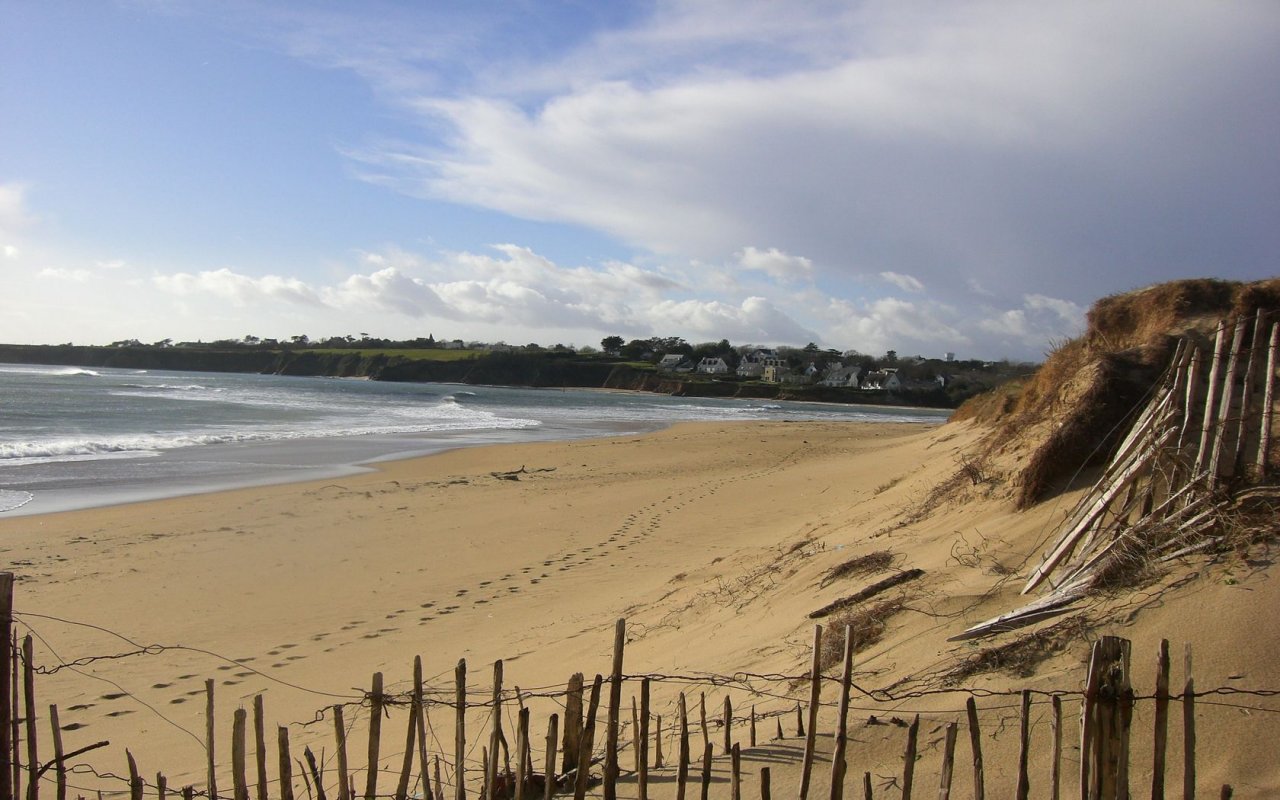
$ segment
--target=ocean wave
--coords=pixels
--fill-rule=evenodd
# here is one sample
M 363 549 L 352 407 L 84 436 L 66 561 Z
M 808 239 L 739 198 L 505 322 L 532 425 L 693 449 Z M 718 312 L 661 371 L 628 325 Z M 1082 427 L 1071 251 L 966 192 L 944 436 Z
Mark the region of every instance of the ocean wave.
M 57 376 L 75 376 L 100 377 L 100 373 L 96 371 L 87 369 L 72 367 L 51 371 L 49 374 Z
M 24 491 L 0 489 L 0 513 L 17 509 L 25 505 L 32 500 L 34 496 L 32 493 Z

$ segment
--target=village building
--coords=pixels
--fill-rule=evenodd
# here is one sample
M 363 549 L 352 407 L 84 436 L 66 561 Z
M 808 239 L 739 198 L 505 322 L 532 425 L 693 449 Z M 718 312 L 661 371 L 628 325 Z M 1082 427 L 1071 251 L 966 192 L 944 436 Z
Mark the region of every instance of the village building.
M 727 374 L 730 372 L 730 368 L 723 358 L 717 357 L 705 357 L 698 362 L 696 369 L 697 373 L 716 375 Z

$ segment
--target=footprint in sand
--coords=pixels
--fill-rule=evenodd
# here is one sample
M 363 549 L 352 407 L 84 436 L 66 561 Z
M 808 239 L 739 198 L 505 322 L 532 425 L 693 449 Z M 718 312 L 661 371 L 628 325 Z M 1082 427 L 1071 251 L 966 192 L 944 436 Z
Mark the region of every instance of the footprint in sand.
M 73 722 L 61 726 L 61 730 L 66 731 L 73 731 L 85 728 L 87 724 L 78 722 Z
M 185 680 L 197 677 L 196 675 L 192 674 L 186 674 L 178 676 L 176 680 Z
M 99 698 L 105 700 L 114 700 L 122 698 L 128 696 L 126 692 L 120 692 L 118 693 L 112 693 L 103 695 Z
M 187 702 L 186 698 L 178 697 L 179 698 L 174 698 L 169 701 L 170 704 L 181 704 Z
M 235 668 L 231 665 L 224 664 L 217 667 L 216 669 L 220 671 L 226 671 Z
M 95 706 L 91 703 L 89 704 L 79 704 L 73 705 L 68 708 L 69 711 L 73 711 L 86 710 Z
M 156 689 L 161 689 L 168 688 L 174 684 L 168 683 L 157 683 L 153 684 L 151 688 Z
M 242 664 L 251 662 L 255 660 L 255 657 L 245 657 L 241 658 L 233 659 L 238 663 Z
M 121 710 L 113 711 L 106 714 L 105 716 L 110 717 L 117 717 L 135 713 L 130 709 L 123 709 Z
M 424 609 L 431 608 L 435 606 L 435 602 L 422 603 L 420 607 Z

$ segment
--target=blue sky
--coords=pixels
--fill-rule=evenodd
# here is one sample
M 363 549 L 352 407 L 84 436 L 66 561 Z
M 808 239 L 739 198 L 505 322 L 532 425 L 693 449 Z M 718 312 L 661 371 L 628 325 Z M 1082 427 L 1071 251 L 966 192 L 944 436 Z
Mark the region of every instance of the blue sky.
M 1261 278 L 1275 275 L 1280 242 L 1280 164 L 1273 141 L 1280 122 L 1280 6 L 1270 3 L 808 2 L 269 2 L 0 0 L 0 341 L 38 343 L 374 334 L 593 345 L 608 334 L 847 348 L 1036 359 L 1056 340 L 1079 332 L 1086 307 L 1101 296 L 1181 277 Z

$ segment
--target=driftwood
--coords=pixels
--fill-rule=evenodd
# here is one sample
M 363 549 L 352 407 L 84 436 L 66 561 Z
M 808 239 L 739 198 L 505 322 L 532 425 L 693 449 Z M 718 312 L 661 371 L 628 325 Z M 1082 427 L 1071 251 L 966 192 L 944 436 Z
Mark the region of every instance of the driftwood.
M 825 617 L 837 611 L 862 602 L 886 590 L 924 575 L 924 569 L 914 568 L 896 574 L 866 587 L 855 594 L 838 599 L 819 609 L 810 613 L 808 618 L 815 619 Z

